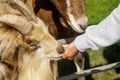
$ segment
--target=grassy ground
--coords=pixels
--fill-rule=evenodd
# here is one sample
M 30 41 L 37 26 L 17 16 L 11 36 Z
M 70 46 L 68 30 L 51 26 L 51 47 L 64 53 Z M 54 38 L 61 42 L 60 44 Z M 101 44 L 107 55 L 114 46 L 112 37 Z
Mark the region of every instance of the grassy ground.
M 117 43 L 113 45 L 106 48 L 101 49 L 97 51 L 88 50 L 86 53 L 86 68 L 90 68 L 103 65 L 111 63 L 118 61 L 120 61 L 120 47 L 119 43 Z M 86 2 L 87 8 L 86 6 L 87 14 L 89 19 L 88 23 L 89 25 L 96 24 L 97 24 L 111 13 L 112 10 L 117 7 L 120 2 L 120 0 L 86 0 Z M 91 75 L 93 76 L 89 76 L 88 75 L 87 80 L 120 80 L 120 69 L 118 68 L 119 69 L 114 69 L 102 72 L 95 74 Z
M 93 67 L 100 66 L 111 63 L 118 61 L 120 61 L 120 45 L 119 45 L 120 43 L 117 43 L 113 45 L 96 51 L 89 50 L 87 51 L 85 57 L 86 55 L 86 63 L 85 65 L 86 69 L 92 68 Z M 97 24 L 111 13 L 112 10 L 117 7 L 120 2 L 120 0 L 86 0 L 86 7 L 88 18 L 89 18 L 88 25 Z M 91 75 L 92 76 L 87 76 L 86 79 L 89 80 L 120 80 L 120 69 L 118 68 L 119 69 L 114 69 L 106 71 Z M 63 75 L 66 74 L 75 72 L 75 68 L 73 63 L 70 63 L 70 61 L 64 61 L 59 64 L 63 63 L 62 64 L 60 67 L 59 73 Z M 65 74 L 62 74 L 63 73 Z
M 107 47 L 106 48 L 95 51 L 90 50 L 86 53 L 87 55 L 86 60 L 87 58 L 86 63 L 86 68 L 90 68 L 98 66 L 101 66 L 106 64 L 113 63 L 119 61 L 120 61 L 120 45 L 117 43 L 111 46 Z M 87 80 L 120 80 L 120 68 L 116 68 L 118 69 L 114 69 L 102 72 L 96 74 L 92 74 L 94 75 L 88 77 Z
M 120 2 L 120 0 L 86 0 L 86 7 L 87 13 L 89 20 L 88 24 L 96 24 L 100 22 L 102 20 L 108 15 L 109 15 L 112 10 L 117 7 Z

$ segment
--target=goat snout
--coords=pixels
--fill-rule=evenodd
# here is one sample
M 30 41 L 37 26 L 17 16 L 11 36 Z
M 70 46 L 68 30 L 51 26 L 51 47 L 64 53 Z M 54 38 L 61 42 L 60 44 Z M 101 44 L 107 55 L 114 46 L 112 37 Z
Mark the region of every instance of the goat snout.
M 64 49 L 62 45 L 59 45 L 57 48 L 57 52 L 60 54 L 64 53 L 65 50 Z
M 86 29 L 88 20 L 87 16 L 83 16 L 85 17 L 82 17 L 78 19 L 77 20 L 78 25 L 84 30 Z
M 83 25 L 79 24 L 79 25 L 84 31 L 87 27 L 87 25 Z

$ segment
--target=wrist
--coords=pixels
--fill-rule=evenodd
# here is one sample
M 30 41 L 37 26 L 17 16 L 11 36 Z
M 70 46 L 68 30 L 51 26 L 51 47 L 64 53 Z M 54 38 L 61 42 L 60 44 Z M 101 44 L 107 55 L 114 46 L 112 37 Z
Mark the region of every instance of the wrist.
M 75 44 L 74 40 L 72 43 L 70 43 L 71 50 L 72 48 L 75 53 L 76 53 L 80 52 L 79 51 L 75 45 Z

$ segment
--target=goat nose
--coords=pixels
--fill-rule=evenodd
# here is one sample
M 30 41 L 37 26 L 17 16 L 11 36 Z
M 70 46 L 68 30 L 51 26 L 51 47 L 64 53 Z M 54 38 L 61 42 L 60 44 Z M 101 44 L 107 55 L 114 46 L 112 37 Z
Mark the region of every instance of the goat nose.
M 60 54 L 64 53 L 65 50 L 64 49 L 62 45 L 59 45 L 57 48 L 57 52 Z
M 84 31 L 87 27 L 87 25 L 81 25 L 79 24 L 79 25 Z

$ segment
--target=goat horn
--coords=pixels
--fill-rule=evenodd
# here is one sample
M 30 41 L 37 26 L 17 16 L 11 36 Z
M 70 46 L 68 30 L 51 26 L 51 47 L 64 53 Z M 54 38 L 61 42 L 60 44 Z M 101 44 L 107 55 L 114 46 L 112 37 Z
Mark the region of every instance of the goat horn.
M 6 3 L 7 1 L 9 5 L 13 8 L 21 12 L 21 14 L 22 12 L 24 16 L 29 20 L 35 21 L 36 23 L 37 20 L 34 14 L 35 13 L 31 11 L 23 2 L 24 1 L 16 0 L 6 0 Z
M 23 34 L 29 34 L 27 33 L 31 32 L 32 28 L 33 30 L 33 25 L 24 18 L 24 17 L 10 14 L 3 14 L 5 15 L 0 15 L 0 22 L 8 25 L 12 27 L 13 27 L 19 31 Z

